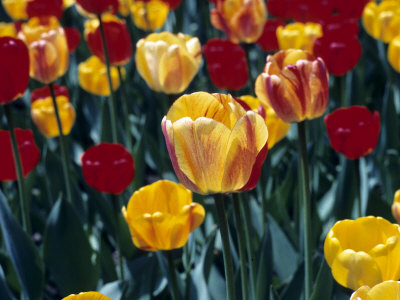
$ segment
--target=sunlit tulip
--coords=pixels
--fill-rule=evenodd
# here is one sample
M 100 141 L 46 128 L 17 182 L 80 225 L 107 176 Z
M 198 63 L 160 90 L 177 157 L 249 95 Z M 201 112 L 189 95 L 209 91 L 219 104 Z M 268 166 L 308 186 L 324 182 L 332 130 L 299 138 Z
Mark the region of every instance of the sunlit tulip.
M 400 189 L 395 192 L 393 203 L 392 206 L 392 214 L 395 218 L 398 224 L 399 223 L 400 225 Z
M 204 56 L 207 62 L 207 67 L 211 80 L 218 88 L 228 90 L 238 90 L 245 86 L 248 81 L 248 67 L 245 52 L 240 45 L 234 43 L 228 40 L 225 40 L 216 38 L 208 41 L 203 47 Z
M 122 16 L 127 17 L 129 14 L 130 7 L 132 3 L 133 0 L 118 0 L 119 4 L 118 11 Z
M 17 142 L 19 155 L 20 155 L 22 165 L 23 175 L 25 177 L 35 168 L 38 163 L 40 159 L 40 155 L 39 150 L 34 140 L 33 136 L 33 132 L 30 130 L 24 130 L 18 128 L 14 130 Z M 13 181 L 17 180 L 17 175 L 15 167 L 14 157 L 11 144 L 11 140 L 9 131 L 4 130 L 0 130 L 0 166 L 1 164 L 0 173 L 0 181 Z
M 17 33 L 14 23 L 10 23 L 0 22 L 0 37 L 4 37 L 8 36 L 9 37 L 16 37 Z
M 2 4 L 5 10 L 10 17 L 15 20 L 23 20 L 28 19 L 28 15 L 26 11 L 26 7 L 29 0 L 2 0 Z
M 280 26 L 278 27 L 276 33 L 278 41 L 279 47 L 281 50 L 294 49 L 299 49 L 308 51 L 312 53 L 313 46 L 315 39 L 322 36 L 322 28 L 320 24 L 314 23 L 294 23 L 284 26 L 286 27 Z
M 133 50 L 132 49 L 132 44 L 129 32 L 125 22 L 112 15 L 108 14 L 103 16 L 103 26 L 110 65 L 125 65 L 131 58 Z M 98 57 L 105 63 L 105 57 L 102 38 L 98 19 L 92 19 L 85 22 L 85 30 L 84 34 L 91 52 Z
M 180 248 L 187 242 L 189 234 L 204 222 L 205 210 L 200 204 L 192 202 L 192 193 L 182 185 L 166 180 L 160 180 L 152 184 L 143 187 L 134 193 L 130 199 L 127 208 L 123 207 L 122 212 L 125 219 L 129 226 L 133 242 L 140 249 L 149 251 L 168 250 Z
M 59 77 L 65 74 L 68 68 L 69 62 L 69 55 L 67 43 L 64 31 L 55 17 L 43 18 L 35 18 L 30 19 L 28 23 L 22 25 L 22 29 L 18 36 L 20 38 L 27 44 L 30 56 L 30 76 L 35 79 L 45 84 L 53 82 Z
M 242 42 L 251 43 L 257 41 L 262 34 L 267 15 L 265 4 L 265 0 L 216 0 L 216 8 L 210 12 L 210 20 L 213 26 L 224 31 L 229 40 L 237 43 Z
M 79 44 L 81 37 L 81 35 L 79 31 L 74 27 L 64 27 L 64 30 L 67 42 L 69 54 L 75 51 Z
M 59 19 L 61 18 L 64 10 L 63 4 L 63 0 L 31 0 L 27 2 L 26 10 L 29 18 L 36 17 L 45 17 L 54 16 Z
M 240 97 L 238 101 L 243 101 L 248 107 L 250 109 L 260 114 L 264 119 L 268 129 L 268 146 L 270 150 L 274 145 L 285 137 L 288 132 L 290 128 L 290 124 L 283 121 L 277 116 L 274 110 L 270 107 L 262 104 L 259 99 L 249 95 L 245 95 Z
M 221 94 L 211 94 L 203 92 L 198 92 L 190 95 L 184 95 L 176 100 L 162 121 L 162 128 L 169 153 L 176 175 L 185 186 L 195 192 L 201 194 L 226 193 L 253 189 L 258 181 L 263 163 L 268 152 L 268 131 L 263 118 L 257 113 L 253 111 L 247 111 L 229 95 Z
M 76 0 L 76 3 L 79 8 L 80 9 L 82 9 L 86 12 L 92 14 L 101 14 L 105 12 L 109 12 L 116 13 L 118 9 L 118 0 Z
M 31 94 L 31 114 L 33 121 L 41 133 L 47 137 L 54 137 L 59 136 L 59 132 L 57 124 L 57 121 L 51 96 L 50 91 L 48 86 L 44 87 L 45 88 L 34 90 Z M 62 86 L 54 85 L 54 90 L 63 133 L 65 135 L 69 134 L 75 121 L 75 110 L 70 102 L 67 88 Z
M 133 22 L 139 28 L 146 31 L 153 31 L 162 27 L 164 24 L 167 18 L 169 10 L 169 6 L 165 2 L 157 0 L 153 0 L 149 1 L 134 1 L 130 8 Z
M 101 143 L 101 144 L 93 146 L 85 151 L 81 158 L 83 176 L 88 185 L 103 193 L 120 194 L 127 188 L 134 178 L 135 170 L 133 157 L 125 147 L 119 144 L 113 143 Z
M 397 72 L 400 72 L 400 35 L 392 39 L 389 44 L 387 56 L 390 64 Z
M 90 93 L 101 96 L 110 96 L 110 91 L 108 83 L 106 67 L 97 56 L 93 56 L 78 65 L 78 79 L 80 87 Z M 110 72 L 111 72 L 112 84 L 113 90 L 117 90 L 120 85 L 119 75 L 116 67 L 111 67 Z M 122 70 L 123 76 L 125 73 L 124 68 Z
M 351 300 L 396 300 L 400 299 L 400 282 L 396 281 L 386 281 L 376 285 L 372 288 L 367 286 L 363 286 L 353 293 L 350 299 Z
M 378 141 L 380 130 L 380 116 L 378 110 L 373 113 L 363 106 L 352 106 L 347 108 L 340 108 L 325 116 L 324 120 L 325 122 L 329 138 L 331 145 L 334 150 L 343 154 L 349 159 L 356 159 L 371 153 L 375 147 Z
M 102 294 L 98 292 L 82 292 L 84 293 L 76 294 L 78 295 L 73 294 L 63 298 L 62 300 L 112 300 L 111 298 L 107 297 Z
M 319 117 L 324 113 L 328 103 L 329 89 L 328 81 L 329 77 L 327 70 L 324 63 L 320 58 L 316 58 L 309 53 L 301 50 L 290 49 L 281 51 L 273 55 L 268 55 L 266 65 L 263 72 L 258 77 L 256 81 L 255 90 L 257 97 L 266 105 L 271 106 L 279 117 L 286 122 L 300 122 L 306 119 L 313 119 Z
M 373 1 L 369 2 L 365 7 L 363 12 L 362 19 L 365 30 L 373 37 L 387 43 L 391 41 L 395 36 L 399 35 L 400 31 L 400 2 L 395 0 L 391 0 L 389 1 L 383 1 L 379 4 Z
M 372 287 L 384 281 L 391 280 L 398 280 L 400 276 L 400 227 L 380 217 L 369 216 L 360 218 L 356 220 L 348 220 L 338 221 L 330 230 L 325 240 L 324 247 L 325 258 L 332 271 L 333 276 L 338 283 L 345 287 L 355 290 L 364 285 Z
M 145 80 L 149 87 L 156 91 L 171 94 L 179 93 L 185 90 L 198 71 L 202 60 L 201 51 L 201 46 L 198 38 L 180 33 L 174 34 L 166 32 L 154 33 L 149 35 L 145 38 L 138 41 L 135 58 L 137 69 L 142 78 Z
M 63 0 L 63 5 L 65 10 L 66 9 L 70 7 L 76 3 L 76 1 L 74 0 Z
M 265 23 L 262 35 L 259 38 L 256 43 L 265 51 L 275 51 L 279 49 L 279 46 L 276 33 L 276 29 L 280 26 L 284 26 L 285 24 L 283 20 L 281 19 L 273 19 L 271 20 L 267 20 Z
M 21 40 L 10 37 L 0 37 L 0 104 L 5 104 L 14 100 L 20 97 L 24 94 L 29 82 L 29 56 L 27 47 Z

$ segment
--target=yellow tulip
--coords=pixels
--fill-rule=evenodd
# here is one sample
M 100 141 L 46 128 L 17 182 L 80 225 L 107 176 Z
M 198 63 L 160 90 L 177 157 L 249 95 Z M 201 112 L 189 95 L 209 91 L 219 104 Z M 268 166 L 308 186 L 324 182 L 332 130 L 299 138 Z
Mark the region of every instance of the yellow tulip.
M 101 96 L 109 96 L 110 92 L 107 76 L 107 72 L 105 64 L 103 64 L 99 58 L 95 56 L 91 56 L 90 58 L 83 62 L 79 64 L 78 69 L 78 79 L 80 87 L 90 93 Z M 118 90 L 120 83 L 119 78 L 118 71 L 116 67 L 111 67 L 111 72 L 112 84 L 113 90 Z M 122 69 L 123 76 L 126 70 Z
M 368 34 L 375 38 L 387 43 L 391 41 L 394 37 L 400 34 L 400 1 L 391 0 L 389 1 L 384 1 L 379 4 L 372 1 L 368 3 L 365 7 L 363 11 L 362 20 L 364 27 Z
M 119 6 L 118 10 L 121 15 L 125 17 L 127 17 L 128 16 L 130 11 L 130 7 L 132 4 L 132 0 L 118 0 L 119 4 Z
M 63 5 L 64 9 L 66 9 L 70 7 L 76 3 L 76 0 L 63 0 Z
M 10 23 L 0 22 L 0 37 L 8 36 L 11 37 L 16 37 L 17 33 L 15 27 L 13 23 Z
M 55 17 L 43 18 L 33 17 L 27 23 L 22 25 L 22 29 L 18 36 L 20 38 L 27 44 L 30 56 L 30 76 L 35 79 L 45 84 L 53 82 L 59 77 L 65 74 L 68 68 L 69 62 L 69 53 L 66 39 L 64 31 Z
M 363 286 L 353 293 L 350 300 L 396 300 L 400 299 L 400 282 L 396 281 L 386 281 L 376 285 L 372 288 L 367 286 Z
M 176 174 L 181 182 L 188 188 L 195 192 L 202 194 L 225 193 L 253 189 L 257 183 L 268 149 L 267 143 L 268 135 L 268 130 L 262 117 L 253 111 L 246 111 L 231 95 L 219 94 L 210 94 L 203 91 L 188 95 L 184 95 L 176 100 L 162 121 L 162 128 L 171 160 Z
M 146 31 L 153 31 L 162 27 L 166 21 L 169 11 L 169 6 L 162 1 L 156 0 L 152 0 L 148 2 L 138 1 L 134 1 L 132 5 L 130 6 L 130 10 L 132 15 L 132 19 L 135 25 L 139 28 Z
M 2 0 L 2 4 L 5 10 L 10 17 L 15 20 L 24 20 L 28 19 L 28 15 L 26 11 L 26 7 L 29 0 Z
M 388 49 L 388 54 L 387 54 L 390 65 L 398 72 L 400 72 L 400 35 L 395 37 L 390 41 Z
M 268 146 L 270 150 L 274 145 L 285 137 L 288 132 L 290 128 L 290 123 L 285 122 L 277 116 L 274 110 L 269 106 L 263 105 L 259 99 L 249 95 L 246 95 L 239 98 L 244 101 L 252 110 L 259 113 L 265 120 L 268 130 Z
M 395 192 L 394 199 L 392 206 L 392 213 L 395 218 L 398 224 L 399 223 L 400 225 L 400 189 Z
M 226 0 L 222 1 L 217 1 L 216 8 L 211 11 L 210 16 L 210 20 L 213 26 L 224 31 L 228 38 L 233 42 L 237 43 L 239 42 L 252 43 L 258 40 L 263 31 L 267 16 L 267 14 L 264 0 Z
M 182 185 L 166 180 L 160 180 L 152 184 L 143 187 L 134 193 L 130 199 L 127 208 L 123 207 L 122 211 L 125 219 L 129 226 L 133 242 L 140 249 L 149 251 L 168 250 L 179 248 L 183 246 L 187 242 L 189 234 L 203 222 L 205 215 L 205 210 L 200 204 L 192 202 L 192 193 Z
M 102 294 L 98 292 L 84 292 L 77 295 L 73 294 L 66 297 L 61 300 L 112 300 L 111 298 L 107 297 Z
M 313 49 L 313 45 L 316 38 L 322 37 L 322 28 L 320 24 L 314 23 L 300 23 L 299 22 L 295 23 L 289 24 L 284 27 L 283 26 L 279 26 L 276 31 L 276 33 L 280 50 L 295 49 L 299 49 L 308 51 L 312 53 Z
M 345 287 L 355 290 L 364 285 L 372 287 L 384 281 L 391 280 L 398 280 L 400 277 L 400 229 L 399 225 L 391 223 L 383 218 L 369 216 L 360 218 L 356 220 L 345 220 L 337 222 L 330 230 L 325 240 L 324 249 L 325 259 L 331 268 L 333 276 L 338 283 Z
M 163 92 L 169 94 L 176 94 L 185 90 L 198 71 L 202 60 L 201 51 L 201 46 L 198 38 L 193 37 L 181 33 L 175 34 L 166 32 L 154 33 L 149 35 L 145 38 L 138 41 L 135 59 L 138 72 L 146 82 L 150 88 L 158 92 Z

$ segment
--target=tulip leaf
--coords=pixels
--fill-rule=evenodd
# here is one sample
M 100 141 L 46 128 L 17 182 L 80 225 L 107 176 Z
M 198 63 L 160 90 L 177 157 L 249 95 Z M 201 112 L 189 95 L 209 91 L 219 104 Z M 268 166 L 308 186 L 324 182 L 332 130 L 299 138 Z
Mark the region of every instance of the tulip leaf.
M 11 292 L 6 282 L 6 280 L 5 275 L 1 266 L 0 264 L 0 299 L 7 300 L 12 300 L 16 299 L 12 293 Z
M 4 194 L 0 191 L 0 226 L 3 236 L 5 246 L 9 254 L 19 278 L 22 289 L 22 294 L 24 299 L 41 299 L 44 285 L 44 274 L 42 261 L 36 248 L 32 240 L 23 230 L 13 215 L 9 207 Z
M 69 202 L 60 198 L 54 206 L 48 218 L 44 238 L 44 259 L 60 291 L 63 296 L 71 294 L 95 289 L 100 275 L 100 269 L 98 265 L 93 262 L 93 251 L 84 230 L 80 219 L 76 212 Z
M 316 300 L 323 299 L 327 300 L 331 299 L 331 296 L 333 288 L 333 280 L 330 268 L 328 264 L 327 264 L 325 260 L 323 260 L 323 261 L 318 272 L 318 274 L 316 280 L 314 289 L 312 293 L 311 298 L 310 300 Z
M 123 284 L 118 280 L 116 281 L 110 282 L 104 285 L 99 292 L 108 297 L 114 300 L 120 300 L 122 299 L 123 291 Z
M 304 284 L 304 265 L 303 263 L 299 265 L 299 266 L 294 274 L 291 278 L 290 282 L 289 283 L 284 289 L 281 295 L 281 300 L 286 300 L 301 299 L 301 295 L 303 290 Z M 284 261 L 281 258 L 280 262 Z M 286 256 L 280 256 L 282 257 L 280 258 L 284 257 Z
M 273 263 L 272 254 L 272 249 L 271 238 L 269 230 L 267 229 L 262 241 L 261 248 L 258 259 L 257 258 L 258 265 L 258 269 L 256 281 L 256 292 L 255 290 L 256 299 L 266 299 L 272 282 L 272 267 Z

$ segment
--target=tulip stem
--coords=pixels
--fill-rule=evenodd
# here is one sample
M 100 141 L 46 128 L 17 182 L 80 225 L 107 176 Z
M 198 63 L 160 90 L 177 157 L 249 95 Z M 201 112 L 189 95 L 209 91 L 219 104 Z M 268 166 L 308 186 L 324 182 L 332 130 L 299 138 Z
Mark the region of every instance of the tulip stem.
M 126 145 L 130 152 L 132 151 L 132 141 L 130 129 L 129 113 L 127 101 L 127 96 L 128 94 L 126 90 L 126 86 L 123 78 L 122 71 L 120 66 L 117 67 L 118 72 L 121 89 L 122 109 L 123 107 L 124 114 L 126 142 Z
M 249 299 L 249 291 L 248 278 L 246 262 L 246 255 L 245 236 L 242 219 L 240 207 L 240 201 L 237 193 L 233 193 L 232 195 L 233 209 L 235 217 L 238 242 L 239 247 L 240 263 L 241 278 L 242 292 L 242 299 Z
M 11 104 L 4 105 L 5 114 L 7 119 L 9 132 L 11 139 L 11 143 L 14 159 L 16 169 L 17 177 L 17 182 L 19 195 L 21 214 L 22 222 L 22 226 L 25 232 L 29 234 L 31 233 L 30 218 L 29 209 L 29 205 L 25 196 L 25 188 L 23 172 L 20 154 L 18 149 L 18 145 L 15 134 L 14 129 L 13 118 L 11 108 Z
M 362 217 L 362 207 L 361 188 L 360 167 L 360 159 L 358 158 L 354 160 L 355 166 L 355 175 L 357 194 L 357 218 Z
M 62 130 L 62 125 L 58 109 L 53 83 L 48 84 L 50 91 L 55 114 L 59 133 L 59 141 L 61 152 L 61 157 L 63 169 L 64 177 L 65 188 L 66 190 L 67 199 L 72 205 L 72 192 L 70 180 L 69 164 L 68 163 L 69 159 L 68 158 L 68 154 L 65 142 L 65 137 Z
M 106 44 L 106 40 L 104 28 L 103 23 L 101 16 L 101 14 L 97 14 L 98 17 L 100 30 L 102 41 L 105 60 L 106 65 L 108 82 L 110 94 L 109 104 L 110 106 L 110 113 L 111 123 L 112 139 L 113 143 L 117 143 L 118 141 L 117 126 L 117 121 L 115 103 L 115 96 L 114 91 L 112 85 L 111 69 L 109 57 L 107 48 Z
M 233 263 L 230 245 L 229 233 L 227 220 L 225 211 L 223 195 L 221 194 L 215 194 L 214 197 L 216 208 L 217 216 L 217 220 L 219 225 L 222 243 L 225 274 L 226 279 L 227 299 L 230 300 L 235 300 L 234 272 Z
M 118 196 L 114 194 L 112 194 L 112 202 L 114 215 L 115 223 L 115 228 L 116 246 L 118 255 L 118 259 L 120 270 L 120 279 L 123 283 L 124 279 L 124 274 L 123 261 L 121 251 L 120 229 L 119 223 L 119 219 L 120 209 Z
M 312 264 L 311 241 L 311 210 L 310 197 L 309 182 L 308 163 L 306 143 L 306 136 L 305 121 L 297 123 L 300 158 L 300 165 L 301 177 L 300 175 L 302 201 L 300 206 L 302 210 L 303 219 L 304 223 L 304 251 L 305 273 L 305 300 L 311 299 L 310 297 L 312 286 Z
M 168 262 L 169 278 L 169 282 L 171 290 L 171 295 L 173 300 L 179 300 L 179 294 L 178 290 L 177 279 L 176 275 L 175 266 L 172 254 L 172 251 L 166 251 L 166 254 Z

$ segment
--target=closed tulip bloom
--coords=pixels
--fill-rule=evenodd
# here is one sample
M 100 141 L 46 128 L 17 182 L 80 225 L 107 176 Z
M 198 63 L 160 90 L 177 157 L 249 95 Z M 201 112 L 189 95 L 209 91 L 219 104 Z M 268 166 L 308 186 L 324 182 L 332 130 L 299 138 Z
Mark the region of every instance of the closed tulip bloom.
M 332 271 L 333 276 L 338 283 L 345 287 L 355 290 L 365 285 L 372 287 L 384 281 L 391 280 L 396 280 L 400 278 L 400 230 L 399 225 L 390 223 L 390 222 L 380 217 L 367 216 L 359 218 L 355 220 L 348 220 L 338 221 L 330 230 L 325 240 L 324 247 L 324 252 L 325 258 Z
M 327 106 L 329 95 L 329 86 L 328 82 L 329 76 L 325 65 L 321 58 L 316 58 L 309 53 L 301 50 L 290 49 L 288 50 L 283 50 L 273 55 L 268 55 L 266 65 L 263 72 L 258 76 L 255 86 L 255 91 L 257 96 L 263 104 L 271 106 L 279 117 L 286 122 L 300 122 L 306 119 L 313 119 L 319 117 L 324 113 Z
M 398 224 L 399 223 L 400 225 L 400 189 L 395 192 L 393 203 L 392 206 L 392 213 L 395 218 Z
M 285 137 L 288 132 L 290 128 L 290 123 L 286 123 L 277 116 L 274 110 L 270 107 L 262 104 L 258 98 L 248 95 L 239 97 L 239 104 L 242 100 L 248 108 L 260 114 L 264 119 L 268 129 L 268 146 L 270 150 L 274 145 Z M 248 109 L 245 107 L 246 111 Z
M 92 14 L 97 14 L 95 15 L 101 14 L 105 12 L 109 12 L 116 13 L 118 9 L 118 0 L 76 0 L 76 4 L 82 9 L 86 12 Z
M 133 242 L 139 249 L 150 251 L 169 250 L 183 247 L 187 242 L 189 234 L 204 222 L 205 210 L 200 204 L 192 202 L 192 193 L 182 185 L 166 180 L 160 180 L 152 184 L 143 187 L 134 193 L 130 199 L 127 208 L 123 207 L 122 212 L 125 219 L 129 226 Z
M 396 281 L 387 281 L 380 283 L 371 288 L 367 286 L 363 286 L 353 293 L 350 299 L 351 300 L 398 300 L 400 297 L 400 282 Z
M 78 295 L 72 294 L 62 299 L 63 300 L 112 300 L 111 298 L 107 297 L 102 294 L 98 292 L 82 292 L 84 293 L 76 294 Z
M 35 79 L 45 84 L 48 84 L 55 81 L 59 77 L 65 74 L 68 68 L 69 62 L 69 55 L 67 43 L 64 31 L 55 17 L 43 18 L 34 17 L 28 21 L 29 22 L 23 25 L 19 36 L 28 46 L 30 57 L 30 76 Z
M 299 49 L 308 51 L 312 52 L 315 39 L 322 36 L 322 28 L 320 24 L 314 23 L 298 23 L 287 24 L 285 27 L 281 26 L 278 27 L 276 33 L 278 41 L 279 47 L 281 50 L 294 49 Z
M 29 82 L 29 55 L 27 47 L 21 40 L 10 37 L 0 37 L 0 66 L 1 64 L 0 73 L 0 104 L 5 104 L 14 100 L 20 97 L 24 94 Z
M 386 43 L 390 42 L 395 36 L 399 35 L 400 31 L 400 2 L 395 0 L 391 0 L 389 1 L 383 1 L 378 4 L 373 1 L 370 2 L 365 6 L 362 17 L 362 21 L 365 29 L 369 35 Z
M 198 38 L 193 37 L 181 33 L 175 34 L 168 32 L 162 32 L 160 33 L 154 33 L 149 35 L 145 38 L 138 41 L 135 59 L 138 72 L 150 88 L 156 91 L 171 94 L 176 94 L 185 90 L 198 71 L 202 60 L 201 51 L 201 46 Z
M 391 66 L 398 72 L 400 72 L 400 35 L 392 39 L 389 44 L 387 56 L 388 56 L 388 60 Z
M 53 103 L 49 88 L 48 86 L 41 89 L 34 90 L 31 95 L 31 114 L 33 121 L 43 135 L 49 138 L 59 136 L 59 132 Z M 70 103 L 68 90 L 62 86 L 55 85 L 54 88 L 56 97 L 56 101 L 61 122 L 63 135 L 68 135 L 73 127 L 75 120 L 75 110 L 71 103 Z
M 129 32 L 125 22 L 112 15 L 108 14 L 103 17 L 103 25 L 109 60 L 111 65 L 116 65 L 120 66 L 126 64 L 131 58 L 133 50 L 132 49 L 132 44 Z M 93 54 L 100 58 L 103 63 L 105 63 L 105 57 L 102 38 L 98 19 L 92 19 L 85 22 L 85 29 L 84 33 L 90 50 Z
M 40 159 L 40 155 L 39 150 L 34 140 L 33 136 L 33 132 L 30 130 L 24 130 L 18 128 L 14 130 L 16 137 L 18 150 L 21 160 L 23 175 L 25 177 L 35 168 L 38 163 Z M 17 175 L 15 167 L 14 157 L 11 144 L 11 140 L 9 131 L 5 130 L 0 130 L 0 166 L 1 164 L 0 173 L 0 181 L 13 181 L 17 180 Z
M 76 49 L 78 46 L 81 39 L 81 35 L 77 28 L 73 27 L 64 27 L 64 30 L 67 41 L 68 49 L 69 53 L 73 53 Z
M 102 63 L 100 59 L 96 56 L 92 56 L 85 61 L 79 64 L 78 69 L 78 79 L 80 87 L 90 93 L 100 96 L 110 96 L 110 91 L 108 83 L 106 65 Z M 112 66 L 110 72 L 111 70 L 112 87 L 114 91 L 118 89 L 120 85 L 120 82 L 117 68 Z M 122 74 L 125 75 L 125 70 L 122 68 Z
M 188 188 L 197 193 L 204 194 L 225 193 L 249 190 L 255 187 L 258 181 L 263 163 L 268 152 L 268 130 L 262 117 L 254 111 L 247 111 L 230 95 L 197 92 L 189 95 L 184 95 L 176 100 L 162 121 L 162 128 L 169 153 L 175 172 L 180 181 Z
M 365 106 L 353 106 L 346 108 L 339 108 L 330 114 L 326 115 L 324 119 L 331 145 L 334 150 L 343 154 L 349 159 L 356 159 L 366 155 L 372 152 L 376 145 L 379 137 L 380 129 L 380 117 L 379 112 L 376 111 L 372 114 Z
M 169 11 L 169 6 L 165 2 L 157 0 L 152 0 L 150 1 L 134 1 L 130 7 L 133 23 L 139 28 L 146 31 L 153 31 L 162 27 L 166 21 Z
M 2 0 L 2 4 L 5 10 L 10 17 L 15 20 L 24 20 L 28 19 L 28 15 L 26 11 L 26 7 L 29 0 Z
M 203 46 L 203 50 L 207 63 L 207 67 L 211 80 L 218 88 L 228 90 L 238 90 L 245 86 L 248 81 L 248 67 L 246 59 L 245 52 L 240 45 L 234 43 L 228 40 L 225 40 L 216 38 L 210 40 Z
M 134 178 L 135 170 L 133 157 L 125 147 L 116 143 L 101 143 L 101 144 L 93 146 L 85 151 L 81 158 L 83 176 L 88 185 L 103 193 L 120 194 L 127 188 Z
M 29 18 L 36 17 L 45 17 L 54 16 L 60 20 L 64 11 L 63 2 L 62 0 L 30 0 L 27 4 L 26 10 Z
M 213 26 L 225 32 L 226 36 L 232 41 L 236 43 L 240 42 L 251 43 L 257 41 L 262 34 L 267 15 L 264 0 L 216 0 L 216 8 L 210 12 L 210 20 Z
M 257 41 L 256 43 L 260 46 L 262 50 L 267 51 L 275 51 L 279 49 L 279 46 L 277 38 L 276 31 L 279 26 L 284 26 L 285 24 L 283 20 L 281 19 L 274 19 L 270 20 L 267 20 L 265 23 L 262 35 L 260 37 Z

